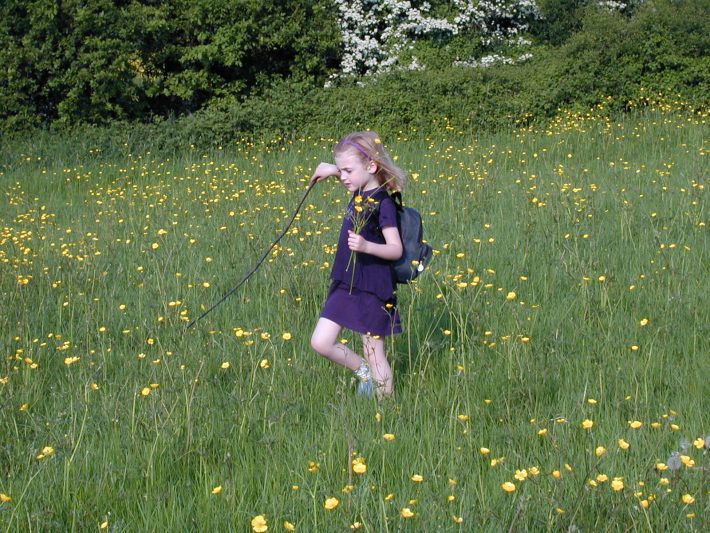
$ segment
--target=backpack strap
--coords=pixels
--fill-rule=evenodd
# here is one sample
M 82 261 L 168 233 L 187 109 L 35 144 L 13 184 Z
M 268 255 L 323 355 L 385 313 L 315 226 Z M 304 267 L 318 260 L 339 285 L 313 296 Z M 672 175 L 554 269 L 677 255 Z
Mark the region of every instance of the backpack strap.
M 403 210 L 403 206 L 402 195 L 400 191 L 395 191 L 389 194 L 391 198 L 395 204 L 397 211 L 401 212 Z

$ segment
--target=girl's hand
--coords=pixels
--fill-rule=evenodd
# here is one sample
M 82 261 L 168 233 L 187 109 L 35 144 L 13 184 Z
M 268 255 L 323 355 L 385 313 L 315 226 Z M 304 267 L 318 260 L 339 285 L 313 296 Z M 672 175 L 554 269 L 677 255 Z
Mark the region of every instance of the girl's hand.
M 312 185 L 327 178 L 331 176 L 340 176 L 340 172 L 337 166 L 333 164 L 329 163 L 321 162 L 317 167 L 314 172 L 309 182 L 309 185 Z
M 360 252 L 367 252 L 367 247 L 369 243 L 365 238 L 349 229 L 348 234 L 348 246 L 351 251 Z

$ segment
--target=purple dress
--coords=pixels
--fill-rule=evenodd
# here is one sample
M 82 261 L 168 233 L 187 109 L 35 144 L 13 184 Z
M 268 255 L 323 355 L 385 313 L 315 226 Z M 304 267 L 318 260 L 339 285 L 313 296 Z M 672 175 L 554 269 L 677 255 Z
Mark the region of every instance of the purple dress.
M 356 203 L 357 193 L 352 198 L 342 225 L 336 254 L 331 274 L 332 281 L 324 308 L 320 316 L 358 333 L 374 336 L 387 336 L 401 332 L 400 318 L 396 306 L 395 280 L 391 261 L 360 252 L 352 253 L 348 246 L 348 230 L 353 230 L 355 226 L 363 226 L 359 232 L 366 240 L 380 244 L 385 244 L 382 228 L 397 226 L 395 205 L 386 190 L 376 189 L 372 191 L 363 191 L 361 203 Z M 360 211 L 356 211 L 356 206 L 362 207 Z

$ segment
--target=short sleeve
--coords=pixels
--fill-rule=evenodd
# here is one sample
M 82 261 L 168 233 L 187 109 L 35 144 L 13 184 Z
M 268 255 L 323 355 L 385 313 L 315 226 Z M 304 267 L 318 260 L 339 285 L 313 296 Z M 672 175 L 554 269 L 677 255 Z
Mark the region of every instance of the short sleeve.
M 380 228 L 397 227 L 396 207 L 394 201 L 388 196 L 381 200 L 379 208 L 379 224 Z

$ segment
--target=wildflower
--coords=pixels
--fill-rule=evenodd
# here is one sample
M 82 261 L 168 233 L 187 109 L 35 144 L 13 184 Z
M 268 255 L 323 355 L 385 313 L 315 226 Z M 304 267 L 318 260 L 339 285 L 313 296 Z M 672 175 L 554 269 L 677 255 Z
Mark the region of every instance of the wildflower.
M 581 427 L 584 429 L 590 429 L 594 426 L 594 422 L 592 420 L 586 419 L 582 422 Z
M 225 362 L 222 363 L 220 367 L 223 369 L 229 369 L 231 365 L 230 364 L 230 363 L 225 361 Z
M 629 448 L 630 446 L 630 444 L 622 438 L 621 437 L 618 441 L 618 446 L 623 450 L 625 450 Z
M 680 462 L 688 468 L 691 468 L 695 465 L 695 461 L 690 457 L 686 455 L 680 455 Z
M 660 462 L 655 464 L 655 469 L 658 471 L 664 471 L 668 470 L 668 466 L 664 463 Z
M 412 475 L 411 479 L 413 482 L 420 483 L 424 481 L 424 477 L 419 474 L 416 474 Z
M 222 492 L 223 488 L 220 484 L 212 489 L 211 494 L 216 495 L 220 494 Z
M 251 520 L 252 530 L 256 533 L 264 533 L 268 530 L 268 526 L 266 518 L 262 515 L 258 515 Z
M 292 523 L 288 521 L 284 521 L 283 526 L 286 531 L 295 531 L 295 525 Z
M 682 497 L 682 502 L 687 505 L 693 504 L 695 502 L 695 498 L 692 495 L 688 494 L 684 494 Z
M 152 390 L 150 387 L 144 387 L 141 391 L 141 395 L 145 397 L 149 396 L 151 394 Z
M 354 473 L 358 474 L 362 474 L 366 473 L 367 469 L 367 465 L 365 463 L 364 459 L 360 457 L 358 457 L 352 461 L 352 469 Z
M 12 498 L 8 495 L 4 493 L 0 493 L 0 503 L 8 503 L 12 501 Z
M 629 421 L 628 424 L 630 428 L 634 429 L 638 429 L 642 427 L 643 423 L 637 420 L 633 421 Z
M 698 438 L 693 441 L 693 445 L 698 449 L 702 449 L 704 448 L 706 444 L 704 439 L 702 438 Z
M 515 300 L 517 296 L 515 292 L 513 291 L 511 291 L 507 293 L 506 298 L 507 301 L 511 301 Z
M 415 516 L 415 514 L 410 508 L 406 507 L 401 510 L 400 515 L 404 518 L 410 518 L 414 516 Z
M 515 491 L 516 487 L 514 483 L 507 481 L 501 485 L 502 490 L 506 492 L 511 493 Z
M 262 359 L 259 364 L 260 368 L 265 369 L 266 369 L 270 368 L 270 363 L 268 359 Z
M 540 436 L 544 436 L 548 433 L 548 429 L 546 428 L 542 428 L 544 429 L 541 429 L 536 433 Z
M 648 325 L 649 321 L 647 318 L 643 318 L 640 322 L 640 326 L 643 326 L 641 327 Z
M 614 491 L 620 491 L 624 489 L 624 485 L 623 478 L 619 477 L 615 477 L 611 483 L 611 486 Z
M 598 474 L 596 478 L 597 481 L 601 483 L 608 481 L 608 476 L 605 474 Z
M 516 471 L 514 476 L 516 480 L 523 481 L 528 478 L 528 474 L 527 470 L 523 469 L 521 470 L 516 470 Z
M 319 463 L 313 461 L 309 461 L 308 467 L 308 471 L 311 473 L 314 473 L 318 471 L 320 467 Z
M 109 522 L 107 521 L 103 521 L 99 526 L 99 528 L 103 530 L 104 529 L 108 529 L 109 525 Z
M 55 451 L 53 447 L 49 446 L 45 446 L 37 456 L 36 455 L 37 460 L 40 460 L 45 459 L 51 457 L 55 454 Z
M 561 477 L 561 472 L 558 470 L 554 470 L 551 475 L 556 479 L 560 479 Z
M 490 449 L 485 447 L 481 447 L 479 450 L 482 455 L 487 455 L 490 453 Z
M 601 457 L 605 455 L 607 450 L 602 446 L 598 446 L 595 450 L 595 454 L 597 457 Z
M 394 440 L 395 440 L 395 435 L 390 433 L 386 433 L 383 435 L 383 439 L 386 441 L 390 442 Z
M 340 503 L 338 499 L 335 497 L 330 497 L 325 500 L 324 504 L 324 508 L 328 510 L 332 510 L 338 507 L 339 503 Z
M 288 332 L 284 332 L 282 335 L 282 339 L 287 341 L 292 339 L 292 334 Z
M 79 361 L 80 359 L 80 357 L 75 356 L 73 357 L 68 357 L 64 359 L 64 364 L 68 366 L 73 364 Z

